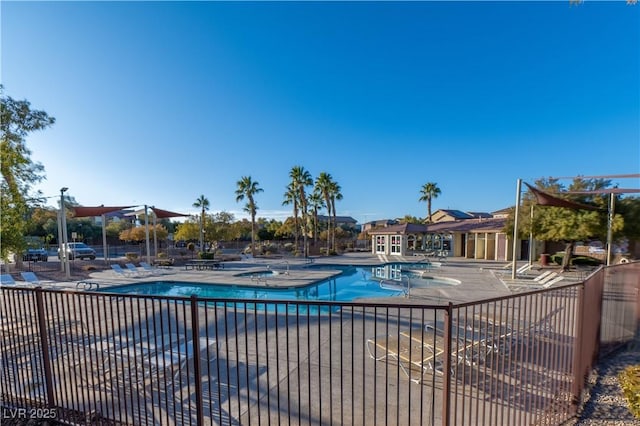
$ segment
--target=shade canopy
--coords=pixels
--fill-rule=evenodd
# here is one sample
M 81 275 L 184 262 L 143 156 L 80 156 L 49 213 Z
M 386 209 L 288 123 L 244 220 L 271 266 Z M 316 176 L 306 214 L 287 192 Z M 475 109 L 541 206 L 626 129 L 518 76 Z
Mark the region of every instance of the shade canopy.
M 157 207 L 151 207 L 156 217 L 160 219 L 166 218 L 177 217 L 186 217 L 190 216 L 189 214 L 185 214 L 173 212 L 156 208 Z
M 588 205 L 575 202 L 557 197 L 535 188 L 525 182 L 525 184 L 534 195 L 536 199 L 538 205 L 546 206 L 561 207 L 576 210 L 592 210 L 594 211 L 601 210 L 597 207 Z
M 74 210 L 75 217 L 96 217 L 105 214 L 123 210 L 134 206 L 123 206 L 107 207 L 103 206 L 93 207 L 87 207 L 78 206 L 70 208 Z

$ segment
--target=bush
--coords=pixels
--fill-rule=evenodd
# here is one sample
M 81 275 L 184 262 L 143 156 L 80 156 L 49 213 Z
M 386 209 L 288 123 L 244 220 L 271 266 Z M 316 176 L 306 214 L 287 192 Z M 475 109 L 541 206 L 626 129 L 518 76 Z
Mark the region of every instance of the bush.
M 590 266 L 597 266 L 603 263 L 599 260 L 588 256 L 575 256 L 575 254 L 572 258 L 570 263 L 573 265 Z M 550 256 L 552 262 L 558 265 L 562 265 L 562 263 L 564 256 L 564 252 L 558 252 Z
M 125 256 L 130 262 L 134 262 L 137 261 L 138 257 L 138 253 L 132 252 L 127 252 L 126 254 L 125 252 Z
M 619 374 L 619 383 L 628 402 L 630 411 L 636 418 L 640 418 L 640 366 L 637 365 L 628 367 Z
M 213 260 L 215 256 L 215 253 L 213 252 L 199 252 L 198 254 L 198 258 L 201 259 L 209 260 Z

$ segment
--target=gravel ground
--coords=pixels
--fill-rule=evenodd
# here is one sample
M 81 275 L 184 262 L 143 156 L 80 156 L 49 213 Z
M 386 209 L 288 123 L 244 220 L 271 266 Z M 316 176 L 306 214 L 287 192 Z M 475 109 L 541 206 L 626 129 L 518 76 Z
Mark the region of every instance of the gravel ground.
M 640 364 L 640 335 L 635 340 L 626 347 L 604 358 L 597 366 L 589 378 L 583 404 L 576 419 L 570 421 L 565 425 L 578 426 L 597 425 L 601 426 L 634 425 L 640 425 L 640 419 L 634 418 L 629 409 L 626 399 L 623 395 L 618 379 L 618 374 L 628 366 Z

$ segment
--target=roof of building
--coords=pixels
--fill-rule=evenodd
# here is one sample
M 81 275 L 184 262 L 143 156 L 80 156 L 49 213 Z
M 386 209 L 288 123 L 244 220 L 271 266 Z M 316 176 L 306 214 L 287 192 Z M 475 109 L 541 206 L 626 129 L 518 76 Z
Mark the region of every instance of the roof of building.
M 467 213 L 463 212 L 459 210 L 444 209 L 440 209 L 438 210 L 432 214 L 434 216 L 439 213 L 441 213 L 452 217 L 456 219 L 466 219 L 473 218 L 473 216 Z
M 336 216 L 336 222 L 339 223 L 351 223 L 356 224 L 357 220 L 349 216 Z M 328 216 L 324 215 L 318 215 L 317 217 L 319 222 L 327 222 L 327 220 Z
M 504 227 L 506 218 L 474 218 L 457 221 L 433 223 L 427 225 L 407 223 L 403 224 L 392 225 L 385 227 L 375 228 L 369 231 L 370 234 L 396 234 L 433 233 L 443 233 L 458 232 L 462 233 L 471 232 L 500 232 Z

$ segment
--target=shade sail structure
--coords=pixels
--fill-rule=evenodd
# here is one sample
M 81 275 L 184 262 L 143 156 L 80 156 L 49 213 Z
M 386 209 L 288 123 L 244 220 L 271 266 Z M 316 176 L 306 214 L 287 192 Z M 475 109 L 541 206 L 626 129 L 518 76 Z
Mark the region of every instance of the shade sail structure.
M 575 202 L 557 197 L 535 188 L 525 182 L 525 184 L 534 195 L 536 199 L 538 205 L 547 206 L 557 207 L 561 207 L 576 210 L 590 210 L 594 211 L 601 210 L 597 207 L 588 205 Z
M 92 207 L 88 207 L 76 206 L 71 208 L 74 212 L 75 217 L 96 217 L 105 214 L 123 210 L 134 206 L 120 206 L 108 207 L 104 206 Z
M 190 216 L 189 214 L 185 214 L 173 212 L 156 208 L 157 207 L 151 207 L 151 209 L 154 213 L 157 218 L 159 219 L 175 217 L 186 217 Z

